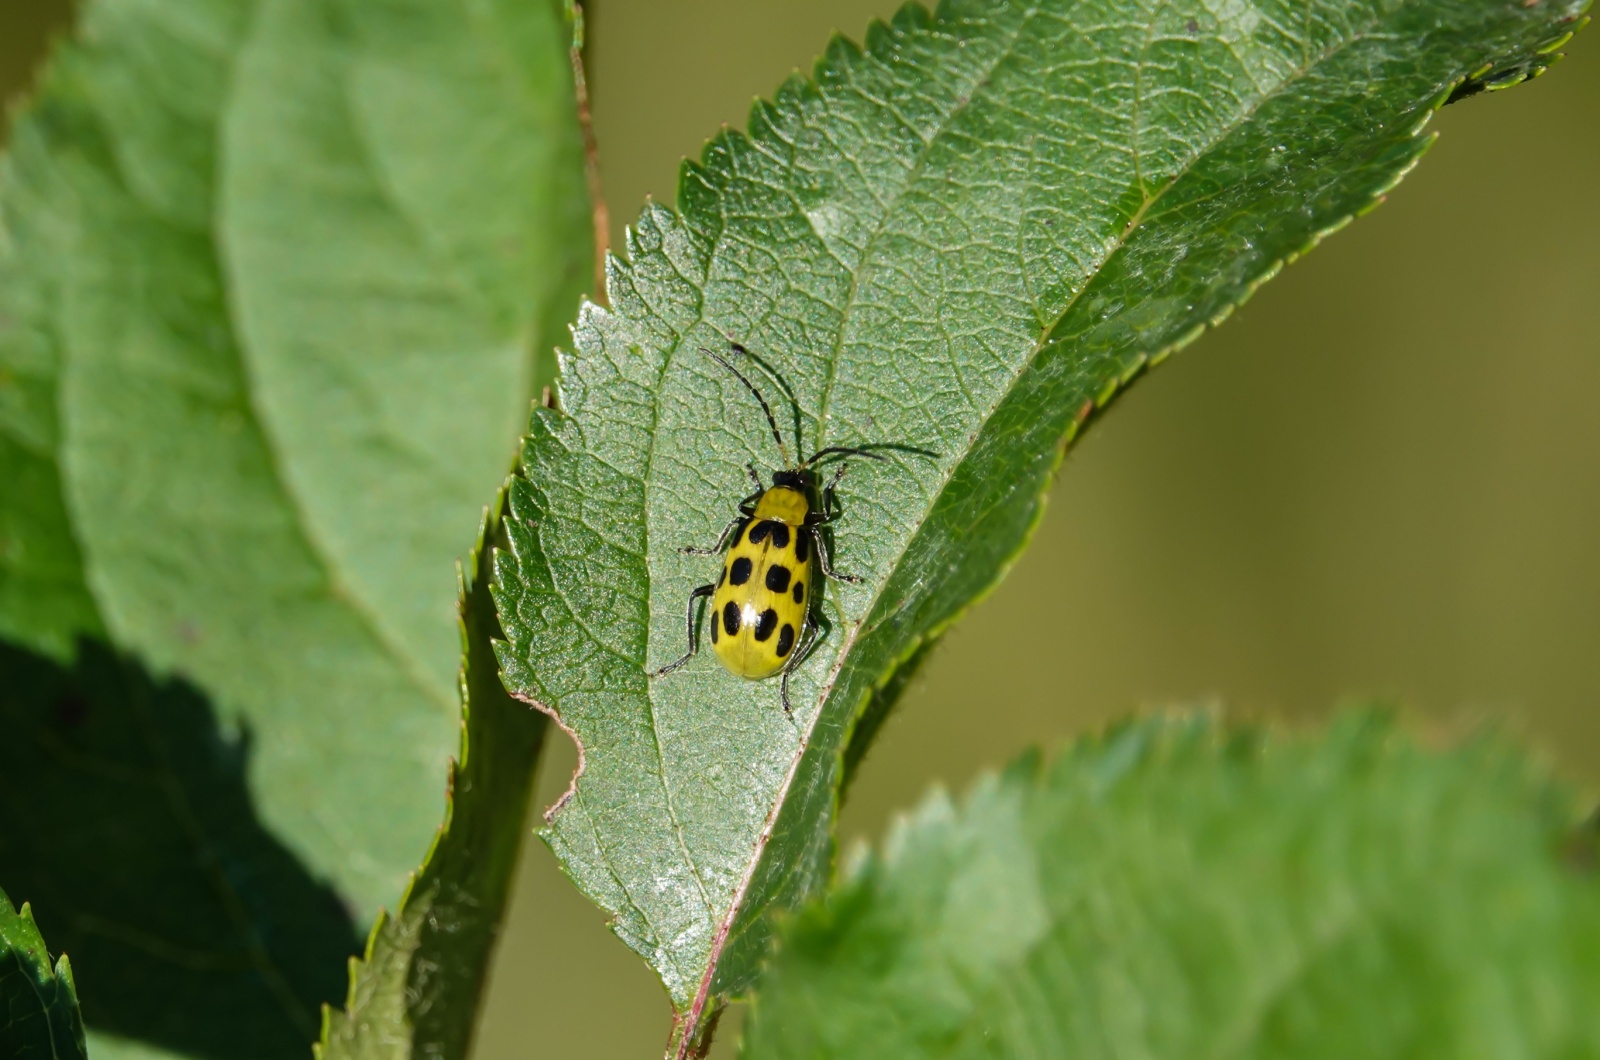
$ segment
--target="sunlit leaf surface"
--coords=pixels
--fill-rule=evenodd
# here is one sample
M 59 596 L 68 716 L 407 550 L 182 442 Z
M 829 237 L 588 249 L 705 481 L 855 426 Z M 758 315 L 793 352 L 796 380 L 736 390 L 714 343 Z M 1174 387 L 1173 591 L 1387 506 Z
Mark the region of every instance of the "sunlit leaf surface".
M 949 1 L 930 14 L 914 6 L 868 32 L 863 48 L 836 40 L 809 79 L 794 78 L 752 112 L 748 133 L 724 132 L 684 174 L 676 213 L 648 208 L 609 272 L 610 309 L 587 308 L 564 366 L 557 409 L 536 411 L 511 505 L 511 549 L 497 565 L 506 676 L 515 692 L 555 713 L 585 748 L 584 771 L 551 822 L 548 839 L 574 880 L 614 917 L 615 931 L 657 969 L 679 1014 L 678 1051 L 696 1049 L 720 1000 L 750 983 L 771 932 L 769 915 L 818 890 L 830 872 L 832 819 L 851 739 L 875 692 L 997 578 L 1024 542 L 1067 439 L 1134 376 L 1220 320 L 1283 265 L 1381 198 L 1427 148 L 1426 118 L 1450 96 L 1511 83 L 1540 68 L 1574 24 L 1582 3 L 1370 2 Z M 886 464 L 860 462 L 844 482 L 833 535 L 839 566 L 865 580 L 827 590 L 827 636 L 794 678 L 795 717 L 785 717 L 776 680 L 752 684 L 723 671 L 709 653 L 659 682 L 646 674 L 683 651 L 686 595 L 717 576 L 715 562 L 677 550 L 712 542 L 748 489 L 745 461 L 770 469 L 779 459 L 749 394 L 697 349 L 733 342 L 749 345 L 792 390 L 804 448 L 884 442 L 930 450 L 935 459 L 892 450 Z

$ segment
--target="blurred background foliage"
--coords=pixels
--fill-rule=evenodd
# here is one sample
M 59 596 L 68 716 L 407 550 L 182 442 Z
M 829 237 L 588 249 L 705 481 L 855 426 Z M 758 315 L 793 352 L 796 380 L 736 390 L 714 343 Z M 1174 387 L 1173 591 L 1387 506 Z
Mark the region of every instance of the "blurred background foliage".
M 1388 203 L 1273 281 L 1225 325 L 1150 375 L 1072 450 L 1042 526 L 1007 581 L 948 636 L 905 698 L 864 766 L 842 820 L 846 843 L 879 835 L 888 819 L 936 782 L 956 788 L 1031 742 L 1056 743 L 1116 715 L 1180 703 L 1218 702 L 1232 715 L 1311 722 L 1351 695 L 1379 695 L 1405 704 L 1414 726 L 1445 735 L 1490 718 L 1519 734 L 1590 791 L 1600 777 L 1600 203 L 1593 174 L 1600 172 L 1600 63 L 1590 30 L 1569 47 L 1576 55 L 1536 83 L 1448 108 L 1434 123 L 1443 138 Z M 869 18 L 891 13 L 891 0 L 594 0 L 589 10 L 590 86 L 614 245 L 647 196 L 673 201 L 679 164 L 724 123 L 742 126 L 750 101 L 817 56 L 834 28 L 859 40 Z M 548 851 L 531 838 L 477 1049 L 477 1058 L 650 1056 L 665 1040 L 670 1008 L 649 970 L 604 929 L 601 917 L 561 878 Z M 64 0 L 5 0 L 0 6 L 0 94 L 14 105 L 54 34 L 71 24 Z M 538 798 L 544 806 L 564 787 L 575 758 L 569 745 L 552 740 Z M 713 1055 L 733 1056 L 734 1016 Z

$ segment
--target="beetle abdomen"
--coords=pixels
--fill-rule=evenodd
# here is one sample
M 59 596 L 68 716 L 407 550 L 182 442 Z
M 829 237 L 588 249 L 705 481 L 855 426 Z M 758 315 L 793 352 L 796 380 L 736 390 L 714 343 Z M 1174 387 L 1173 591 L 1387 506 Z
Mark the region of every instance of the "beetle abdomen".
M 812 575 L 804 527 L 776 519 L 751 519 L 740 531 L 726 555 L 723 575 L 713 596 L 711 636 L 716 655 L 730 672 L 751 679 L 761 679 L 775 674 L 788 664 L 804 630 Z

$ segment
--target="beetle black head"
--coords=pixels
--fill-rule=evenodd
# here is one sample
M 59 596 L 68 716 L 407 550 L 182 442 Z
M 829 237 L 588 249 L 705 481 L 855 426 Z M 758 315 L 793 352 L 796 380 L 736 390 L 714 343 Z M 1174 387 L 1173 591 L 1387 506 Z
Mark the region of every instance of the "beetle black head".
M 772 484 L 774 488 L 784 487 L 799 490 L 805 490 L 809 484 L 810 472 L 804 468 L 796 469 L 789 469 L 775 470 L 772 475 Z

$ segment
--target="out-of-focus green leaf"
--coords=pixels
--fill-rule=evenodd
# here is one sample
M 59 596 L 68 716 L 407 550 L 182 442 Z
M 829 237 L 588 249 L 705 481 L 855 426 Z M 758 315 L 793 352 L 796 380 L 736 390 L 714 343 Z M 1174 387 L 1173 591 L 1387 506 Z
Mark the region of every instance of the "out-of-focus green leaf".
M 299 523 L 354 605 L 394 657 L 448 697 L 459 665 L 451 604 L 453 566 L 472 537 L 476 516 L 505 473 L 509 442 L 520 434 L 532 396 L 554 375 L 554 346 L 565 339 L 576 299 L 590 279 L 591 231 L 568 48 L 571 33 L 560 0 L 443 4 L 421 0 L 279 0 L 264 2 L 239 53 L 220 135 L 227 163 L 217 189 L 223 259 L 241 352 L 281 480 L 299 511 Z
M 1418 749 L 1381 716 L 1355 713 L 1318 739 L 1221 728 L 1203 719 L 1140 721 L 1078 743 L 1048 767 L 1035 755 L 978 784 L 958 808 L 936 794 L 827 899 L 800 915 L 780 944 L 753 1007 L 742 1055 L 753 1058 L 1171 1057 L 1238 1056 L 1266 1058 L 1600 1056 L 1600 906 L 1591 835 L 1575 835 L 1572 799 L 1494 740 L 1442 753 Z
M 0 891 L 0 1055 L 10 1060 L 85 1060 L 86 1047 L 69 960 L 63 955 L 52 970 L 47 950 L 26 902 L 19 911 L 12 906 L 4 891 Z
M 364 960 L 352 963 L 352 982 L 344 1011 L 327 1014 L 317 1055 L 323 1060 L 419 1060 L 423 1058 L 466 1057 L 489 963 L 524 834 L 524 820 L 547 719 L 508 696 L 500 682 L 491 643 L 500 631 L 488 589 L 490 546 L 499 529 L 503 494 L 486 517 L 479 544 L 465 566 L 461 590 L 462 671 L 460 680 L 463 709 L 460 761 L 451 768 L 451 805 L 437 841 L 394 915 L 378 918 Z
M 1512 4 L 1482 0 L 1253 0 L 1225 5 L 1147 0 L 947 0 L 931 15 L 914 6 L 869 31 L 864 49 L 836 40 L 809 80 L 794 78 L 752 112 L 748 134 L 726 131 L 684 173 L 676 213 L 647 209 L 609 273 L 610 310 L 587 309 L 562 373 L 559 408 L 535 412 L 497 578 L 507 679 L 517 693 L 557 714 L 585 747 L 585 770 L 550 824 L 549 841 L 575 882 L 614 916 L 615 931 L 659 972 L 678 1014 L 677 1054 L 698 1050 L 719 1001 L 750 983 L 771 932 L 769 912 L 794 906 L 827 880 L 843 761 L 865 704 L 1003 572 L 1038 517 L 1041 495 L 1077 427 L 1137 374 L 1217 322 L 1297 255 L 1383 197 L 1429 144 L 1423 124 L 1450 95 L 1536 73 L 1578 19 L 1584 0 Z M 787 381 L 806 448 L 883 442 L 932 450 L 936 459 L 890 450 L 887 464 L 859 462 L 845 483 L 834 538 L 840 567 L 865 579 L 827 592 L 828 636 L 794 678 L 795 717 L 780 708 L 778 682 L 748 684 L 706 656 L 664 681 L 646 675 L 683 651 L 686 594 L 717 576 L 715 562 L 678 552 L 713 540 L 748 489 L 743 463 L 776 464 L 778 455 L 748 394 L 700 352 L 744 342 Z
M 0 643 L 0 808 L 0 877 L 10 893 L 33 900 L 52 943 L 72 957 L 96 1056 L 148 1056 L 139 1040 L 163 1055 L 254 1058 L 303 1057 L 316 1034 L 318 1005 L 343 993 L 346 961 L 361 941 L 347 901 L 259 820 L 250 785 L 257 738 L 248 727 L 226 725 L 200 690 L 178 678 L 156 679 L 133 661 L 88 641 L 70 667 Z
M 0 636 L 8 640 L 0 681 L 14 725 L 0 754 L 28 755 L 28 779 L 0 778 L 0 883 L 35 900 L 47 932 L 76 956 L 91 1031 L 187 1055 L 300 1056 L 317 1032 L 317 1004 L 342 996 L 343 957 L 355 931 L 400 894 L 437 830 L 446 760 L 458 737 L 452 568 L 498 482 L 563 317 L 589 275 L 592 241 L 570 62 L 571 25 L 560 0 L 439 5 L 418 0 L 176 0 L 155 4 L 100 1 L 85 5 L 78 40 L 60 51 L 15 127 L 0 184 Z M 47 843 L 31 824 L 37 784 L 53 791 L 52 812 L 79 830 L 154 836 L 124 864 L 93 843 Z M 161 748 L 217 745 L 235 756 L 218 807 L 197 804 L 216 769 L 165 757 Z M 252 889 L 291 864 L 286 910 L 332 903 L 332 911 L 286 926 Z M 103 697 L 68 737 L 50 728 L 63 682 L 68 700 Z M 84 757 L 41 751 L 59 736 Z M 192 709 L 166 710 L 169 696 L 195 700 Z M 109 644 L 73 655 L 78 637 Z

